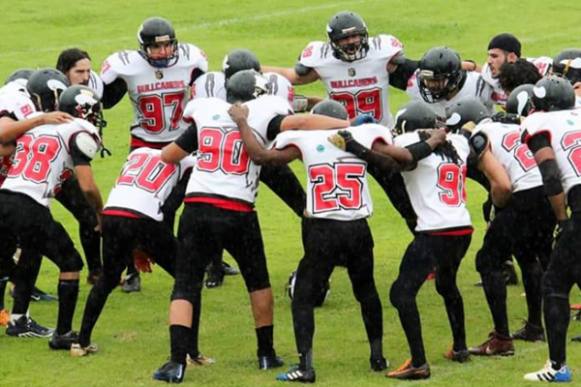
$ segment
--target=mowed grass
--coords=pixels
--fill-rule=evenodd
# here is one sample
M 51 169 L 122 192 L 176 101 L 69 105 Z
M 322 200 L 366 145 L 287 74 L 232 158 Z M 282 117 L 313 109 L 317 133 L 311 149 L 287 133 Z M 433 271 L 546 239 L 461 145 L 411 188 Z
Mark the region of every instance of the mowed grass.
M 555 7 L 544 1 L 323 1 L 313 2 L 291 1 L 170 1 L 84 2 L 24 0 L 5 6 L 0 27 L 0 80 L 16 68 L 54 66 L 59 51 L 75 45 L 90 51 L 96 71 L 104 57 L 118 50 L 137 48 L 136 29 L 144 18 L 157 14 L 173 20 L 180 41 L 195 43 L 207 52 L 212 70 L 219 70 L 224 54 L 231 48 L 246 47 L 256 52 L 263 64 L 291 66 L 308 41 L 325 39 L 325 22 L 337 11 L 348 9 L 358 12 L 366 19 L 371 34 L 390 33 L 405 42 L 407 56 L 418 59 L 431 46 L 446 45 L 459 50 L 463 57 L 483 62 L 490 36 L 509 30 L 521 38 L 525 56 L 555 55 L 561 48 L 579 46 L 581 4 L 574 1 L 561 2 Z M 167 310 L 172 280 L 156 266 L 153 274 L 144 275 L 142 293 L 127 295 L 117 290 L 112 294 L 92 337 L 102 350 L 95 356 L 74 360 L 65 352 L 50 352 L 45 340 L 15 339 L 0 334 L 0 386 L 111 386 L 158 385 L 150 375 L 168 356 Z M 255 360 L 255 335 L 246 293 L 240 277 L 228 277 L 222 288 L 204 292 L 200 349 L 218 360 L 212 367 L 188 370 L 185 381 L 188 385 L 237 386 L 277 385 L 274 372 L 258 372 Z M 413 385 L 389 380 L 368 370 L 368 348 L 358 306 L 343 268 L 333 274 L 331 295 L 324 307 L 316 312 L 315 361 L 320 386 L 344 386 Z M 442 359 L 452 340 L 442 302 L 431 282 L 426 283 L 418 296 L 427 354 L 433 373 L 429 385 L 522 385 L 522 374 L 541 367 L 547 357 L 546 344 L 516 343 L 517 352 L 513 358 L 474 359 L 464 366 Z M 264 186 L 257 202 L 276 303 L 275 318 L 276 348 L 289 364 L 296 361 L 289 302 L 284 291 L 286 280 L 302 255 L 299 219 Z M 384 308 L 384 351 L 395 368 L 410 355 L 396 312 L 387 299 L 389 288 L 397 274 L 400 258 L 412 237 L 374 181 L 372 185 L 376 211 L 370 221 L 375 241 L 376 270 L 375 277 Z M 484 340 L 492 327 L 482 289 L 472 286 L 478 279 L 473 260 L 482 240 L 484 229 L 480 209 L 484 191 L 469 181 L 469 203 L 476 231 L 458 277 L 465 304 L 468 341 L 472 346 Z M 94 161 L 93 167 L 104 196 L 110 190 L 128 149 L 128 128 L 132 115 L 127 99 L 107 113 L 106 143 L 114 156 Z M 526 316 L 521 286 L 508 288 L 510 327 L 516 330 Z M 42 324 L 55 326 L 57 303 L 33 303 L 30 312 Z M 39 287 L 56 293 L 57 269 L 47 261 L 42 265 Z M 56 202 L 52 212 L 67 228 L 79 248 L 76 222 Z M 569 344 L 567 361 L 578 377 L 581 370 L 581 345 Z M 88 290 L 83 278 L 74 327 L 79 327 Z M 403 93 L 390 90 L 393 110 L 408 99 Z M 320 83 L 297 89 L 299 93 L 323 95 Z M 572 321 L 569 336 L 581 333 L 581 324 Z M 573 289 L 572 301 L 581 301 L 578 288 Z M 292 166 L 304 180 L 301 163 Z

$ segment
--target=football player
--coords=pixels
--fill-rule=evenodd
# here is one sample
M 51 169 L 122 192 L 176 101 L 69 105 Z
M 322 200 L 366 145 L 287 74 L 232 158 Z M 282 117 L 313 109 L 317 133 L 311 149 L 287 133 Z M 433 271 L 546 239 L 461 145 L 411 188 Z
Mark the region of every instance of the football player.
M 184 115 L 191 123 L 190 128 L 178 140 L 162 149 L 162 161 L 175 163 L 197 149 L 197 159 L 186 189 L 185 208 L 180 220 L 177 274 L 170 309 L 171 360 L 160 367 L 154 374 L 154 379 L 175 382 L 182 382 L 188 343 L 198 340 L 197 322 L 192 320 L 192 309 L 199 308 L 201 297 L 200 293 L 205 268 L 211 259 L 225 249 L 230 252 L 238 264 L 248 292 L 255 321 L 258 349 L 258 363 L 260 369 L 268 369 L 281 366 L 284 362 L 276 355 L 273 344 L 273 300 L 260 229 L 254 206 L 259 180 L 260 166 L 251 161 L 240 137 L 240 132 L 227 113 L 231 103 L 244 101 L 250 110 L 250 122 L 266 144 L 270 143 L 281 130 L 317 128 L 345 127 L 350 124 L 346 121 L 315 115 L 296 116 L 289 115 L 290 107 L 288 100 L 276 96 L 266 95 L 266 79 L 251 69 L 234 74 L 227 83 L 227 102 L 216 98 L 194 99 L 188 104 Z
M 534 85 L 537 81 L 541 79 L 542 77 L 537 68 L 533 63 L 523 59 L 519 59 L 514 62 L 507 62 L 502 65 L 500 69 L 500 73 L 498 79 L 500 86 L 507 96 L 510 95 L 515 88 L 521 85 L 528 84 Z
M 91 58 L 87 52 L 78 48 L 71 48 L 62 51 L 57 58 L 56 69 L 62 72 L 68 78 L 71 85 L 79 84 L 87 86 L 93 89 L 99 98 L 102 98 L 103 94 L 103 83 L 99 76 L 91 67 Z
M 493 157 L 499 162 L 507 173 L 510 180 L 511 200 L 504 208 L 497 210 L 486 231 L 483 244 L 476 256 L 476 267 L 481 276 L 483 288 L 494 323 L 494 329 L 485 342 L 478 346 L 469 349 L 471 354 L 483 356 L 510 356 L 514 354 L 513 339 L 532 341 L 544 340 L 544 331 L 542 325 L 541 293 L 542 261 L 546 261 L 550 255 L 555 219 L 543 188 L 540 173 L 528 148 L 520 142 L 521 134 L 518 124 L 497 122 L 491 119 L 484 105 L 474 99 L 466 99 L 459 102 L 452 107 L 450 119 L 459 120 L 458 125 L 471 126 L 476 125 L 471 131 L 471 143 L 481 151 L 475 167 L 480 167 L 485 157 Z M 523 328 L 510 335 L 506 302 L 506 286 L 503 272 L 503 268 L 506 257 L 514 255 L 522 271 L 528 310 L 528 318 Z M 520 88 L 509 100 L 522 98 Z M 523 91 L 525 100 L 529 97 L 526 91 Z
M 124 94 L 128 93 L 134 112 L 134 118 L 130 128 L 130 150 L 143 146 L 159 149 L 177 139 L 188 127 L 181 119 L 186 103 L 190 98 L 190 88 L 194 81 L 209 68 L 205 53 L 200 48 L 188 43 L 178 43 L 174 28 L 168 20 L 158 17 L 153 17 L 145 20 L 138 29 L 139 50 L 120 51 L 108 57 L 103 63 L 100 76 L 104 84 L 103 100 L 107 101 L 106 107 L 111 107 L 121 100 Z M 127 292 L 140 290 L 140 281 L 138 272 L 130 265 L 122 289 Z M 167 210 L 164 221 L 173 226 L 175 213 L 183 198 L 176 196 L 175 201 L 172 197 L 167 204 Z
M 576 107 L 581 107 L 581 49 L 567 49 L 560 52 L 553 60 L 553 66 L 552 70 L 555 75 L 561 76 L 569 80 L 571 84 L 572 84 L 576 94 Z
M 90 164 L 100 146 L 99 132 L 95 125 L 100 123 L 100 107 L 98 98 L 92 90 L 82 86 L 73 86 L 63 92 L 58 103 L 59 109 L 78 118 L 68 123 L 54 125 L 43 125 L 35 128 L 18 138 L 13 162 L 0 191 L 0 226 L 3 244 L 17 239 L 22 251 L 17 267 L 25 267 L 38 262 L 44 254 L 57 265 L 60 271 L 58 288 L 59 310 L 56 329 L 49 343 L 51 349 L 68 349 L 77 336 L 72 330 L 72 322 L 79 289 L 79 273 L 83 265 L 81 258 L 65 229 L 53 219 L 49 209 L 50 198 L 55 197 L 63 182 L 73 174 L 77 177 L 80 187 L 96 214 L 103 210 L 100 193 L 95 183 Z M 6 333 L 13 336 L 25 336 L 32 323 L 26 313 L 33 283 L 29 278 L 15 278 L 15 300 L 11 320 Z M 38 110 L 50 110 L 56 106 L 56 91 L 39 95 L 34 92 L 37 79 L 33 74 L 27 86 L 32 96 L 36 97 Z M 16 276 L 24 271 L 15 270 Z M 2 250 L 13 247 L 3 245 Z
M 581 209 L 581 168 L 579 154 L 580 148 L 577 140 L 581 132 L 581 117 L 575 107 L 575 92 L 569 81 L 561 77 L 551 76 L 544 78 L 537 82 L 533 90 L 532 102 L 535 112 L 527 117 L 522 124 L 524 141 L 533 153 L 541 174 L 546 193 L 551 204 L 558 223 L 556 241 L 551 260 L 543 278 L 543 306 L 549 352 L 549 359 L 543 368 L 538 371 L 526 374 L 524 378 L 530 381 L 559 382 L 567 382 L 572 380 L 572 371 L 566 364 L 566 336 L 570 318 L 569 303 L 569 294 L 573 285 L 581 286 L 581 245 L 578 237 L 581 226 L 579 216 Z M 568 207 L 572 215 L 568 216 Z

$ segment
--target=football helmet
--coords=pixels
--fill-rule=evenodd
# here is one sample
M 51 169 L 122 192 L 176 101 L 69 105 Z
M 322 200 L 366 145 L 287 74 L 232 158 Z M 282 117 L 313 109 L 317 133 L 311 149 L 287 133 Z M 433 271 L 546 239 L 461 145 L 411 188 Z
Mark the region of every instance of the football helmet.
M 536 83 L 533 89 L 532 103 L 535 110 L 540 111 L 552 111 L 569 109 L 574 107 L 575 103 L 575 93 L 573 87 L 568 80 L 557 76 L 549 76 L 544 78 L 543 78 Z
M 417 80 L 420 93 L 423 99 L 429 103 L 434 103 L 449 96 L 458 90 L 461 89 L 466 79 L 466 71 L 462 70 L 462 63 L 459 54 L 455 51 L 447 47 L 436 47 L 427 51 L 418 63 L 418 67 Z
M 411 132 L 417 129 L 424 129 L 435 128 L 439 126 L 439 121 L 437 115 L 430 106 L 430 105 L 423 101 L 417 100 L 410 102 L 398 110 L 395 117 L 395 125 L 393 130 L 397 136 L 406 132 Z
M 311 113 L 314 114 L 318 114 L 344 120 L 348 119 L 348 114 L 346 108 L 340 103 L 334 100 L 327 99 L 319 102 L 312 108 Z
M 21 86 L 26 87 L 26 85 L 30 77 L 35 70 L 26 68 L 24 68 L 16 70 L 7 77 L 4 83 L 5 84 L 15 81 L 16 82 Z
M 64 74 L 57 70 L 49 68 L 45 68 L 36 71 L 31 74 L 26 87 L 29 94 L 38 111 L 43 112 L 50 112 L 58 110 L 58 103 L 61 93 L 69 86 L 69 82 L 67 78 Z
M 450 130 L 454 132 L 458 130 L 466 123 L 471 121 L 477 124 L 484 119 L 490 117 L 489 111 L 482 102 L 475 98 L 464 98 L 451 106 L 448 112 L 448 116 L 446 121 L 446 125 Z
M 88 121 L 101 130 L 107 123 L 103 120 L 102 110 L 102 106 L 99 98 L 93 89 L 82 85 L 74 85 L 69 87 L 60 95 L 59 102 L 59 110 L 68 113 L 74 117 L 80 118 Z
M 578 82 L 581 82 L 581 49 L 567 49 L 560 52 L 553 60 L 553 74 L 564 77 L 570 81 L 573 85 Z
M 175 31 L 171 23 L 166 19 L 159 17 L 152 17 L 145 20 L 138 29 L 137 37 L 140 45 L 140 54 L 154 67 L 163 68 L 175 64 L 178 58 L 177 41 Z M 161 44 L 169 44 L 172 48 L 171 52 L 168 56 L 160 58 L 155 58 L 151 57 L 151 49 Z
M 321 307 L 324 303 L 330 293 L 330 281 L 326 281 L 322 286 L 315 289 L 313 289 L 313 305 L 316 307 Z M 288 280 L 287 287 L 287 294 L 292 301 L 294 297 L 295 286 L 296 280 L 296 271 L 293 271 L 290 276 Z
M 245 102 L 251 100 L 268 93 L 267 82 L 266 78 L 259 73 L 253 70 L 242 70 L 233 75 L 226 83 L 227 102 L 231 103 L 240 102 Z
M 326 29 L 329 40 L 334 56 L 338 59 L 347 62 L 352 62 L 364 58 L 369 50 L 368 37 L 368 32 L 367 27 L 363 19 L 357 14 L 353 12 L 339 12 L 332 17 L 328 24 Z M 353 43 L 341 44 L 338 41 L 352 36 L 359 36 L 361 41 Z
M 225 75 L 226 80 L 236 73 L 243 70 L 247 70 L 251 69 L 257 72 L 261 72 L 260 64 L 258 59 L 254 53 L 246 49 L 235 49 L 231 51 L 224 57 L 223 66 L 222 68 Z
M 533 106 L 531 101 L 533 94 L 534 84 L 525 84 L 519 86 L 512 91 L 507 100 L 506 105 L 506 109 L 507 113 L 510 113 L 525 117 L 533 110 Z

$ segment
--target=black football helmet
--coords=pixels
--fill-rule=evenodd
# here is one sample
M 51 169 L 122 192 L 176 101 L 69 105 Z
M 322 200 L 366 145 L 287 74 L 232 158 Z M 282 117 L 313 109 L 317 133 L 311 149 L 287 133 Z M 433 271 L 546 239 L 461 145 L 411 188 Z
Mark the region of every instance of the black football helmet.
M 437 115 L 431 107 L 424 101 L 415 100 L 415 101 L 410 102 L 398 110 L 395 117 L 395 125 L 393 130 L 397 134 L 402 134 L 406 132 L 412 132 L 418 129 L 425 129 L 436 128 L 438 125 L 438 119 Z
M 43 112 L 50 112 L 58 110 L 58 103 L 61 93 L 69 86 L 69 82 L 66 76 L 61 72 L 57 70 L 48 68 L 38 70 L 31 74 L 26 87 L 29 94 L 38 111 Z
M 357 14 L 353 12 L 339 12 L 332 17 L 327 26 L 327 32 L 332 50 L 335 57 L 343 61 L 350 62 L 364 58 L 369 50 L 368 37 L 368 32 L 367 27 L 363 19 Z M 361 37 L 360 43 L 339 44 L 339 40 L 356 35 Z
M 348 114 L 346 108 L 340 103 L 334 100 L 327 99 L 319 102 L 312 108 L 311 113 L 314 114 L 318 114 L 344 120 L 348 120 Z
M 234 49 L 227 54 L 224 58 L 223 65 L 223 71 L 227 80 L 233 75 L 239 71 L 251 69 L 257 71 L 255 72 L 260 72 L 261 70 L 260 64 L 258 59 L 254 53 L 246 49 Z
M 526 117 L 533 109 L 532 101 L 534 85 L 532 84 L 523 84 L 514 89 L 509 96 L 506 103 L 506 112 L 520 116 Z
M 532 103 L 535 110 L 538 111 L 552 111 L 569 109 L 574 107 L 575 103 L 575 93 L 573 88 L 569 81 L 557 76 L 549 76 L 543 78 L 536 83 L 533 89 Z
M 475 98 L 464 98 L 451 106 L 447 112 L 448 117 L 446 121 L 446 125 L 449 129 L 449 130 L 454 132 L 458 130 L 466 123 L 471 121 L 477 124 L 484 119 L 490 117 L 490 112 L 482 102 Z
M 418 64 L 419 69 L 417 75 L 417 80 L 420 93 L 423 99 L 429 103 L 434 103 L 449 96 L 453 93 L 462 88 L 466 79 L 466 71 L 462 70 L 462 63 L 459 54 L 455 51 L 447 47 L 436 47 L 427 51 L 421 59 Z
M 245 102 L 256 98 L 264 94 L 268 94 L 267 81 L 261 74 L 253 70 L 242 70 L 233 75 L 226 83 L 227 102 L 231 103 L 240 102 Z
M 93 89 L 83 85 L 74 85 L 69 87 L 60 95 L 59 102 L 59 110 L 70 114 L 71 116 L 83 119 L 88 121 L 101 130 L 107 124 L 103 119 L 101 101 Z
M 144 21 L 139 28 L 137 36 L 140 46 L 140 54 L 154 67 L 162 68 L 174 65 L 178 58 L 177 42 L 175 31 L 171 23 L 166 19 L 159 17 L 151 17 Z M 149 57 L 149 49 L 161 43 L 169 43 L 173 48 L 173 54 L 168 57 L 156 59 Z
M 581 49 L 567 49 L 562 51 L 556 56 L 554 57 L 552 70 L 555 75 L 561 76 L 569 80 L 571 84 L 574 84 L 581 81 Z
M 7 77 L 4 83 L 5 84 L 15 81 L 19 83 L 20 85 L 25 87 L 30 77 L 35 70 L 26 68 L 24 68 L 16 70 Z

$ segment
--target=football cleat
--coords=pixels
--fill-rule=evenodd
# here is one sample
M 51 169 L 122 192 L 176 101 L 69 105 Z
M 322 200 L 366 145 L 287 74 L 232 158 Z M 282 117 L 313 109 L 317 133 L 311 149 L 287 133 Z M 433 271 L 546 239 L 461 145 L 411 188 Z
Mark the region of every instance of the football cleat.
M 10 312 L 6 309 L 0 309 L 0 326 L 2 326 L 6 327 L 10 321 Z
M 207 269 L 205 284 L 206 288 L 214 288 L 219 287 L 223 284 L 225 273 L 224 267 L 221 264 L 220 267 L 216 267 L 214 264 L 210 264 Z
M 485 342 L 478 346 L 469 348 L 470 354 L 480 356 L 510 356 L 514 355 L 514 347 L 513 342 L 511 338 L 500 335 L 494 331 L 489 334 L 489 338 Z
M 50 341 L 49 342 L 49 347 L 54 350 L 70 350 L 72 345 L 78 341 L 78 332 L 70 331 L 66 333 L 61 335 L 57 334 L 59 333 L 54 332 Z
M 223 268 L 224 274 L 230 276 L 234 275 L 238 275 L 240 273 L 239 270 L 225 262 L 222 262 L 222 266 Z
M 6 330 L 6 334 L 10 336 L 17 337 L 33 337 L 48 338 L 52 336 L 54 331 L 53 329 L 47 328 L 40 325 L 35 321 L 31 318 L 24 315 L 14 322 L 9 322 Z
M 525 320 L 525 325 L 520 329 L 513 333 L 511 336 L 513 340 L 520 340 L 533 342 L 538 341 L 545 341 L 545 337 L 544 332 L 542 326 L 534 325 Z
M 57 301 L 58 297 L 55 296 L 47 293 L 43 291 L 36 287 L 35 286 L 31 294 L 31 300 L 36 301 Z
M 122 287 L 122 291 L 126 293 L 137 292 L 141 291 L 140 277 L 138 273 L 134 273 L 136 274 L 131 274 L 126 277 L 123 282 Z
M 458 351 L 454 351 L 451 347 L 448 351 L 443 354 L 444 357 L 449 360 L 457 362 L 462 363 L 466 362 L 470 360 L 470 352 L 466 349 Z
M 378 372 L 386 370 L 389 366 L 389 362 L 383 357 L 375 359 L 370 359 L 370 366 L 373 371 Z
M 164 364 L 157 370 L 153 373 L 153 379 L 163 381 L 170 383 L 180 383 L 183 381 L 186 365 L 172 361 L 169 361 Z
M 541 370 L 534 372 L 525 374 L 524 379 L 528 381 L 553 382 L 570 382 L 572 379 L 572 373 L 570 369 L 567 365 L 564 365 L 558 370 L 553 369 L 550 359 Z
M 259 369 L 264 370 L 281 367 L 283 364 L 284 366 L 284 361 L 279 357 L 275 355 L 269 355 L 267 356 L 258 356 L 258 365 Z
M 90 344 L 86 347 L 82 347 L 79 343 L 73 343 L 70 347 L 70 355 L 73 357 L 83 357 L 98 352 L 98 347 L 94 344 Z
M 431 376 L 429 364 L 425 363 L 418 367 L 414 367 L 412 363 L 411 359 L 408 359 L 397 369 L 386 374 L 386 377 L 399 379 L 410 380 L 427 379 Z
M 576 336 L 571 339 L 572 341 L 581 342 L 581 336 Z
M 204 356 L 203 354 L 199 353 L 196 357 L 192 357 L 188 354 L 187 353 L 186 362 L 187 366 L 205 366 L 215 364 L 215 359 L 210 357 Z
M 289 382 L 314 383 L 316 379 L 316 376 L 314 368 L 310 368 L 305 370 L 301 370 L 298 366 L 294 366 L 289 369 L 286 373 L 282 373 L 277 375 L 276 380 L 280 381 Z

